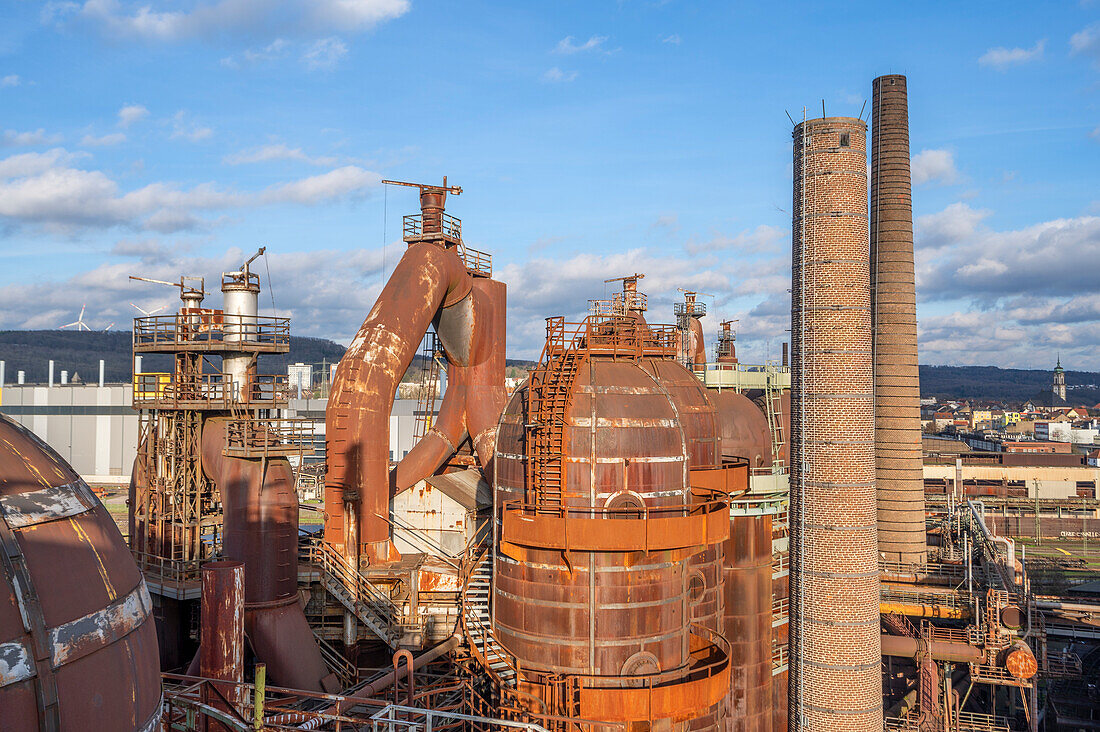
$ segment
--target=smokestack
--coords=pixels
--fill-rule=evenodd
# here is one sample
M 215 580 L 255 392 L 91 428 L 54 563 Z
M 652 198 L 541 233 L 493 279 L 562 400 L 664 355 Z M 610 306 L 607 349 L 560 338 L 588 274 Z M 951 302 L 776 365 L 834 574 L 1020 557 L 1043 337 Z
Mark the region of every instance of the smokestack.
M 105 383 L 105 360 L 101 359 L 99 362 L 99 386 L 100 388 L 104 387 Z
M 870 185 L 870 233 L 872 313 L 875 379 L 875 438 L 879 549 L 885 561 L 923 564 L 926 560 L 926 537 L 919 390 L 910 163 L 906 76 L 889 74 L 873 81 L 871 178 Z
M 22 386 L 25 382 L 25 371 L 19 370 L 17 373 L 17 384 Z
M 49 374 L 48 377 L 48 383 L 49 387 L 54 387 L 54 361 L 49 359 L 48 366 L 48 370 Z
M 783 341 L 781 354 L 782 352 L 781 367 L 789 367 L 789 356 L 788 343 Z
M 794 129 L 794 190 L 792 320 L 792 421 L 791 514 L 790 732 L 880 732 L 883 726 L 879 616 L 879 572 L 876 521 L 873 385 L 867 216 L 866 124 L 850 117 L 806 120 Z
M 5 378 L 5 374 L 6 362 L 1 360 L 0 361 L 0 389 L 6 384 Z
M 69 372 L 66 370 L 61 370 L 60 375 L 60 381 L 61 385 L 68 385 L 68 380 Z

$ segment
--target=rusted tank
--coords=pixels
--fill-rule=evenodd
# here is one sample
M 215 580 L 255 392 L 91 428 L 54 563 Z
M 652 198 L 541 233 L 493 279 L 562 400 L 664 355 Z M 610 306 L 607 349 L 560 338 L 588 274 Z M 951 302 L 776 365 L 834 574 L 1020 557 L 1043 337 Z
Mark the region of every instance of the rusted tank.
M 14 732 L 68 729 L 107 730 L 155 730 L 159 725 L 161 696 L 157 641 L 147 588 L 111 516 L 72 469 L 56 453 L 25 428 L 0 415 L 0 581 L 0 728 Z
M 725 602 L 723 631 L 731 647 L 731 667 L 728 717 L 731 729 L 743 732 L 769 732 L 772 728 L 772 527 L 770 514 L 732 515 L 730 536 L 725 545 L 726 563 L 723 580 Z
M 335 691 L 338 684 L 325 665 L 299 602 L 297 592 L 298 542 L 298 502 L 293 471 L 286 457 L 270 457 L 264 461 L 225 456 L 225 421 L 215 417 L 204 424 L 202 440 L 202 468 L 218 487 L 223 507 L 223 557 L 244 563 L 245 630 L 256 656 L 266 664 L 273 683 L 290 688 Z
M 717 411 L 719 426 L 720 448 L 722 457 L 727 459 L 736 458 L 746 460 L 751 468 L 769 467 L 772 463 L 771 438 L 767 418 L 757 405 L 746 396 L 730 390 L 709 392 L 709 397 Z
M 581 703 L 567 713 L 610 722 L 650 722 L 686 729 L 716 729 L 729 682 L 722 648 L 713 647 L 720 598 L 715 589 L 722 549 L 713 547 L 728 536 L 728 508 L 724 503 L 712 514 L 692 508 L 707 502 L 691 489 L 693 465 L 714 469 L 719 461 L 716 411 L 696 378 L 675 360 L 677 331 L 657 332 L 626 316 L 602 320 L 593 315 L 579 328 L 586 333 L 555 348 L 552 341 L 528 388 L 516 391 L 502 415 L 496 453 L 495 506 L 500 527 L 493 582 L 493 631 L 523 671 L 519 690 L 543 701 L 551 714 L 566 712 L 553 678 L 576 686 Z M 658 532 L 652 519 L 659 517 L 695 531 Z M 558 425 L 558 434 L 539 437 L 529 425 Z M 561 450 L 556 462 L 532 451 L 539 447 Z M 541 401 L 528 393 L 532 387 L 550 394 Z M 702 664 L 712 664 L 714 673 L 696 673 Z
M 232 560 L 222 560 L 205 564 L 202 568 L 201 633 L 199 676 L 209 679 L 215 679 L 230 683 L 203 686 L 203 702 L 223 711 L 238 707 L 243 701 L 240 684 L 244 681 L 244 651 L 245 647 L 244 614 L 244 563 Z M 211 720 L 204 720 L 207 732 L 220 732 L 229 728 Z

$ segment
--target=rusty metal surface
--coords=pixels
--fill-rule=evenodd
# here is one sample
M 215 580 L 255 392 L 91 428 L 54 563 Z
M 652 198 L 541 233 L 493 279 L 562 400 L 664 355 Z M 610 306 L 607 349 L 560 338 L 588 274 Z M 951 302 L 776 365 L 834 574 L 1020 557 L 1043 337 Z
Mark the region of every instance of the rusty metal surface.
M 155 630 L 143 581 L 110 515 L 67 464 L 38 438 L 6 417 L 0 417 L 0 622 L 0 722 L 5 730 L 88 729 L 144 730 L 159 713 L 160 687 Z
M 726 563 L 723 579 L 724 609 L 723 632 L 731 647 L 731 675 L 728 693 L 728 721 L 734 729 L 750 732 L 766 732 L 772 728 L 772 534 L 771 515 L 732 516 L 730 534 L 725 546 Z
M 771 437 L 766 415 L 748 397 L 730 390 L 710 392 L 710 399 L 716 405 L 721 455 L 725 458 L 740 458 L 748 461 L 749 466 L 753 468 L 768 467 L 772 462 Z
M 245 564 L 239 561 L 223 560 L 205 564 L 202 570 L 201 623 L 199 661 L 199 675 L 208 679 L 229 682 L 225 684 L 211 684 L 204 687 L 203 702 L 223 711 L 238 708 L 244 700 L 239 685 L 244 681 L 244 662 L 245 640 L 244 624 L 245 590 Z M 225 726 L 213 721 L 207 721 L 206 730 L 226 730 Z
M 435 472 L 468 436 L 484 467 L 488 465 L 493 450 L 492 429 L 505 401 L 504 376 L 505 285 L 480 277 L 480 270 L 470 271 L 461 256 L 461 245 L 443 231 L 443 206 L 448 188 L 421 187 L 421 227 L 415 236 L 406 236 L 409 246 L 337 368 L 326 416 L 327 454 L 326 505 L 330 507 L 325 529 L 325 541 L 344 549 L 345 556 L 377 563 L 396 560 L 387 520 L 390 492 L 406 488 Z M 405 458 L 391 477 L 388 465 L 389 412 L 399 381 L 412 361 L 421 338 L 433 322 L 447 357 L 450 383 L 436 425 Z M 336 509 L 347 501 L 355 507 L 344 511 Z
M 549 437 L 544 449 L 560 449 L 561 483 L 533 493 L 529 484 L 528 422 L 541 418 L 526 412 L 531 403 L 525 388 L 514 394 L 500 421 L 496 457 L 495 503 L 505 536 L 526 545 L 512 556 L 497 552 L 493 591 L 494 633 L 514 656 L 522 673 L 520 688 L 542 700 L 551 711 L 609 721 L 672 722 L 684 729 L 716 729 L 723 717 L 730 672 L 720 634 L 724 545 L 720 540 L 705 546 L 706 537 L 728 537 L 728 509 L 716 515 L 722 526 L 680 527 L 668 535 L 664 547 L 680 546 L 694 540 L 695 548 L 663 548 L 644 542 L 655 527 L 630 526 L 667 509 L 687 515 L 705 508 L 709 491 L 692 492 L 692 469 L 716 469 L 720 464 L 718 416 L 709 394 L 689 371 L 674 359 L 675 347 L 665 349 L 663 337 L 653 331 L 658 355 L 646 355 L 647 332 L 631 317 L 603 321 L 572 346 L 584 349 L 584 357 L 571 365 L 566 341 L 549 357 L 558 359 L 559 368 L 574 369 L 569 379 L 547 377 L 544 406 L 564 411 L 560 438 Z M 633 350 L 611 346 L 617 328 L 628 328 L 640 342 Z M 547 529 L 534 534 L 530 526 L 503 528 L 519 517 L 539 516 Z M 699 656 L 709 654 L 713 673 L 697 675 Z M 553 390 L 568 389 L 564 401 Z M 532 495 L 541 495 L 540 503 L 529 503 Z M 674 540 L 671 534 L 691 532 Z
M 268 672 L 275 683 L 294 688 L 317 691 L 322 689 L 329 674 L 297 598 L 298 554 L 298 499 L 295 491 L 293 470 L 286 458 L 278 457 L 263 461 L 224 456 L 225 428 L 223 420 L 211 419 L 203 427 L 202 450 L 202 468 L 218 487 L 223 507 L 222 554 L 225 558 L 243 562 L 245 566 L 245 624 L 249 639 L 258 657 L 267 664 Z

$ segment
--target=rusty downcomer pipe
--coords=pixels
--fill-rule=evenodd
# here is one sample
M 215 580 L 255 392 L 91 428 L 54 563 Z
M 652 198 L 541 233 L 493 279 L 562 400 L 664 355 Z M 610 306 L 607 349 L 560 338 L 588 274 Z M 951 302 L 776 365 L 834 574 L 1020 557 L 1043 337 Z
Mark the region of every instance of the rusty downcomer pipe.
M 223 711 L 228 711 L 228 705 L 218 695 L 218 693 L 238 709 L 243 700 L 240 696 L 244 675 L 244 607 L 245 567 L 243 561 L 223 560 L 203 564 L 201 575 L 201 630 L 199 655 L 200 663 L 199 673 L 203 677 L 232 683 L 207 685 L 203 687 L 203 702 Z M 206 719 L 206 730 L 224 730 L 224 725 Z
M 326 541 L 370 562 L 386 562 L 395 558 L 388 521 L 390 489 L 389 472 L 389 416 L 400 378 L 411 363 L 423 335 L 440 309 L 454 306 L 469 296 L 473 280 L 455 251 L 428 241 L 411 243 L 336 369 L 326 415 L 327 457 L 328 464 L 325 503 L 332 518 L 326 524 Z M 358 504 L 353 515 L 358 527 L 346 527 L 338 509 L 345 501 Z M 357 534 L 359 552 L 345 545 L 349 528 Z
M 270 679 L 280 686 L 315 691 L 336 691 L 339 684 L 327 669 L 298 599 L 297 588 L 297 562 L 298 502 L 292 469 L 285 457 L 270 458 L 264 461 L 224 456 L 225 425 L 223 420 L 215 418 L 204 422 L 202 438 L 202 468 L 218 487 L 223 507 L 223 556 L 245 563 L 244 593 L 245 630 L 258 659 L 267 664 Z

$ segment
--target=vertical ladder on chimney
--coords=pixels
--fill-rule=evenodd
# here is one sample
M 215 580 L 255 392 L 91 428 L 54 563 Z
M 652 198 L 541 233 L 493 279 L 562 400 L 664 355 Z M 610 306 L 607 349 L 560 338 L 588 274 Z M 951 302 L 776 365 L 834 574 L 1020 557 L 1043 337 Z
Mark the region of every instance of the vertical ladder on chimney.
M 778 379 L 778 370 L 772 362 L 766 365 L 765 376 L 765 385 L 766 413 L 771 437 L 772 455 L 772 465 L 777 468 L 783 466 L 783 450 L 787 437 L 783 430 L 782 411 L 782 390 L 777 383 Z
M 571 403 L 572 385 L 583 355 L 572 341 L 566 342 L 563 317 L 547 319 L 547 342 L 540 362 L 531 373 L 527 397 L 527 418 L 530 422 L 526 447 L 528 502 L 539 508 L 558 510 L 562 509 L 563 464 L 563 437 L 566 413 Z

